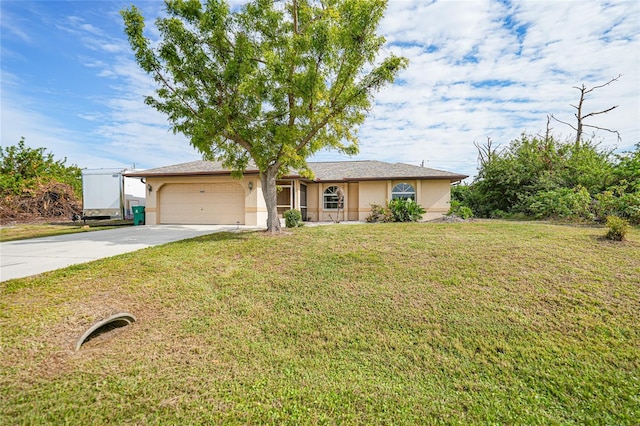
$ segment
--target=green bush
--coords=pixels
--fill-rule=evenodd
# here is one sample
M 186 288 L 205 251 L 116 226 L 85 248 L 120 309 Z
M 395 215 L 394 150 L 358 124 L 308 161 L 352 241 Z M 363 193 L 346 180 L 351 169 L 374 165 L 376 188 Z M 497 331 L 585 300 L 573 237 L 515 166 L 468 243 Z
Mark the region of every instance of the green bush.
M 593 209 L 596 219 L 603 220 L 608 216 L 617 216 L 626 219 L 631 223 L 636 224 L 640 224 L 640 185 L 634 186 L 629 184 L 623 180 L 619 185 L 613 186 L 602 192 L 595 195 L 595 201 Z
M 399 198 L 390 200 L 388 206 L 392 213 L 395 222 L 416 222 L 422 219 L 422 215 L 425 213 L 425 209 L 420 206 L 417 202 L 410 198 Z
M 422 219 L 422 215 L 426 212 L 422 207 L 412 199 L 403 199 L 399 198 L 390 200 L 387 204 L 387 206 L 383 206 L 376 204 L 370 204 L 371 208 L 371 213 L 365 220 L 368 222 L 416 222 Z
M 393 222 L 393 216 L 389 208 L 385 206 L 377 204 L 370 204 L 371 213 L 365 218 L 366 222 L 373 223 L 380 222 L 385 223 L 389 222 Z
M 608 231 L 605 237 L 610 240 L 619 241 L 624 240 L 628 231 L 629 227 L 628 221 L 616 216 L 608 216 L 606 224 Z
M 302 215 L 300 211 L 296 209 L 291 209 L 284 212 L 285 224 L 287 228 L 291 228 L 300 227 L 304 225 L 302 219 Z
M 559 188 L 551 190 L 538 192 L 527 199 L 527 212 L 537 219 L 548 218 L 573 219 L 592 220 L 594 215 L 590 212 L 591 203 L 591 197 L 587 189 L 581 186 L 577 186 L 574 188 Z
M 469 219 L 473 217 L 473 211 L 468 206 L 464 205 L 459 201 L 453 199 L 450 203 L 450 208 L 448 212 L 447 211 L 447 216 L 455 216 L 465 220 Z

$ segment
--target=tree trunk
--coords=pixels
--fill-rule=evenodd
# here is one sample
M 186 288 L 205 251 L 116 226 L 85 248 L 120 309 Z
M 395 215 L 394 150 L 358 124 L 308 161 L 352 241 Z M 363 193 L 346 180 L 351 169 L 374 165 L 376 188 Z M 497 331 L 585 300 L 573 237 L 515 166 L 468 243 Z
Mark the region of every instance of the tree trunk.
M 266 205 L 268 214 L 267 223 L 267 232 L 274 234 L 281 231 L 280 218 L 279 220 L 277 209 L 277 197 L 276 178 L 278 170 L 278 166 L 271 166 L 266 171 L 261 173 L 262 190 Z
M 579 89 L 581 93 L 578 105 L 576 108 L 577 112 L 575 115 L 577 119 L 576 138 L 575 143 L 576 148 L 580 143 L 583 131 L 583 125 L 582 121 L 584 117 L 583 118 L 582 112 L 582 108 L 584 100 L 586 88 L 584 84 Z

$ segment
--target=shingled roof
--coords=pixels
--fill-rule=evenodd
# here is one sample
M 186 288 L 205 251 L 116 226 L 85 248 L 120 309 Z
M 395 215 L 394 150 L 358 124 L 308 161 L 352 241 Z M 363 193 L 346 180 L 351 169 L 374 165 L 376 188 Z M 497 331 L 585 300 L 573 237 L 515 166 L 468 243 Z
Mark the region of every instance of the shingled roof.
M 308 162 L 308 166 L 314 173 L 316 182 L 360 181 L 365 180 L 398 179 L 444 179 L 452 181 L 456 181 L 464 179 L 469 176 L 440 170 L 401 163 L 389 163 L 372 160 L 360 161 L 320 162 Z M 136 172 L 129 172 L 125 176 L 136 177 L 151 177 L 197 175 L 224 175 L 230 173 L 229 169 L 224 168 L 220 162 L 200 161 L 190 162 Z M 251 164 L 244 174 L 259 174 L 258 168 Z M 295 178 L 300 176 L 294 170 L 288 177 Z
M 454 181 L 461 180 L 468 176 L 450 172 L 401 163 L 389 163 L 373 160 L 363 161 L 325 162 L 308 162 L 310 169 L 314 172 L 317 181 L 353 181 L 408 178 L 419 179 L 446 179 Z
M 126 173 L 126 176 L 133 177 L 151 177 L 174 176 L 197 175 L 222 175 L 229 174 L 230 170 L 223 167 L 221 162 L 217 162 L 201 160 L 145 170 L 141 171 Z M 256 174 L 260 172 L 254 165 L 250 165 L 244 174 Z

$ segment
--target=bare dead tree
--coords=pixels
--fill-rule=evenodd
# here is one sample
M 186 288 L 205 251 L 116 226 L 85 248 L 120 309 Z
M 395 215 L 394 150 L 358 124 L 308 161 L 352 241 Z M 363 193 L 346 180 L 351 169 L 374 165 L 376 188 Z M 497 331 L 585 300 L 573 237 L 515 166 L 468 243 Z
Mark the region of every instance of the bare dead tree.
M 550 125 L 551 119 L 551 115 L 547 115 L 547 119 L 545 135 L 544 139 L 546 143 L 547 142 L 550 141 L 551 137 L 551 132 L 553 129 Z
M 497 149 L 492 147 L 492 141 L 490 137 L 487 137 L 487 141 L 486 144 L 482 145 L 474 141 L 473 144 L 477 148 L 478 152 L 478 161 L 481 167 L 483 167 L 492 160 L 495 154 Z
M 574 115 L 578 121 L 576 126 L 558 119 L 552 114 L 551 117 L 555 120 L 572 128 L 576 133 L 575 143 L 577 144 L 581 141 L 584 128 L 592 128 L 605 131 L 616 134 L 619 142 L 621 139 L 620 133 L 618 131 L 598 126 L 588 124 L 584 124 L 584 120 L 593 116 L 607 113 L 618 107 L 618 105 L 613 106 L 604 110 L 588 113 L 583 113 L 583 106 L 586 95 L 597 89 L 603 88 L 620 79 L 621 75 L 620 73 L 617 77 L 613 78 L 606 83 L 588 88 L 583 83 L 580 87 L 574 86 L 574 88 L 580 91 L 580 98 L 577 106 L 572 104 L 570 105 L 577 110 Z

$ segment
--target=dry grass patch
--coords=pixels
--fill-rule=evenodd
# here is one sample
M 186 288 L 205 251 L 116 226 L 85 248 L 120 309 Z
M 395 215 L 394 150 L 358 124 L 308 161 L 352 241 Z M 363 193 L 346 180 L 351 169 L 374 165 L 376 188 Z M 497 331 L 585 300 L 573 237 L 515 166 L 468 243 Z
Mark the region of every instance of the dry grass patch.
M 19 240 L 77 233 L 111 229 L 122 226 L 128 226 L 132 225 L 132 220 L 107 220 L 103 221 L 91 221 L 72 223 L 72 222 L 32 223 L 25 223 L 3 224 L 0 227 L 0 242 Z
M 257 233 L 218 234 L 147 249 L 30 278 L 0 283 L 0 395 L 0 423 L 290 423 L 590 423 L 632 424 L 640 415 L 639 387 L 640 307 L 640 232 L 633 228 L 624 244 L 601 241 L 602 229 L 525 223 L 490 222 L 454 224 L 396 224 L 308 227 L 274 238 Z M 73 351 L 76 339 L 95 321 L 121 311 L 133 313 L 139 321 Z

